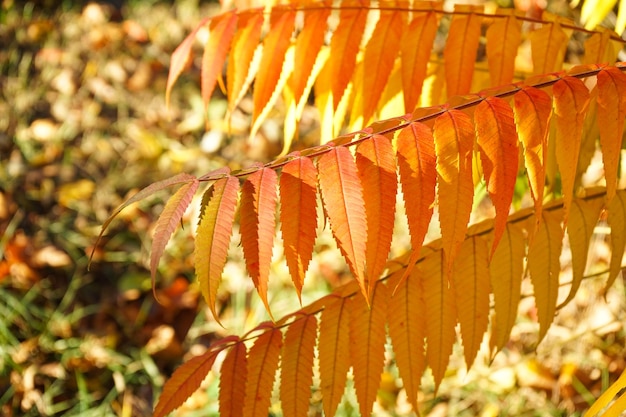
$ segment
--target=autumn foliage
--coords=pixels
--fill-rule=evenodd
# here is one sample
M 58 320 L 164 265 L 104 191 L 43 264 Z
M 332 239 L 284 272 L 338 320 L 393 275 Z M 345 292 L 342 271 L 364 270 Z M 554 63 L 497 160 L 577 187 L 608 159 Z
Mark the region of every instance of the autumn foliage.
M 221 368 L 220 415 L 266 416 L 275 376 L 280 368 L 280 396 L 285 415 L 307 415 L 316 349 L 325 415 L 333 416 L 344 390 L 348 370 L 352 367 L 361 415 L 370 415 L 384 366 L 384 347 L 388 333 L 408 398 L 416 410 L 421 374 L 429 366 L 438 386 L 445 374 L 459 324 L 466 365 L 470 368 L 491 322 L 490 345 L 493 355 L 505 345 L 515 321 L 522 277 L 528 274 L 533 285 L 541 338 L 545 336 L 559 307 L 573 298 L 584 276 L 589 241 L 599 218 L 606 218 L 611 228 L 612 255 L 607 287 L 617 278 L 626 242 L 626 192 L 617 186 L 626 110 L 626 64 L 615 62 L 622 40 L 608 29 L 582 30 L 571 21 L 546 13 L 539 19 L 508 10 L 486 11 L 478 6 L 459 6 L 447 13 L 439 3 L 368 2 L 347 0 L 337 4 L 304 2 L 273 7 L 269 12 L 259 9 L 228 12 L 204 21 L 173 53 L 167 96 L 189 60 L 197 30 L 210 28 L 202 59 L 201 84 L 204 103 L 208 103 L 225 66 L 227 105 L 231 113 L 254 81 L 251 137 L 280 97 L 286 109 L 283 157 L 233 173 L 226 167 L 199 177 L 183 174 L 153 184 L 122 205 L 105 225 L 126 206 L 166 187 L 177 186 L 156 224 L 151 262 L 153 280 L 166 244 L 198 190 L 204 187 L 195 251 L 196 272 L 202 293 L 217 320 L 216 299 L 237 213 L 247 270 L 268 312 L 268 282 L 276 229 L 282 230 L 285 258 L 294 285 L 299 295 L 312 257 L 321 212 L 355 280 L 289 316 L 262 324 L 242 337 L 231 336 L 211 346 L 206 353 L 182 365 L 167 383 L 154 413 L 161 417 L 178 406 L 197 388 L 220 352 L 227 352 Z M 304 106 L 313 90 L 321 122 L 321 145 L 289 154 Z M 403 194 L 412 248 L 405 256 L 389 261 L 398 192 Z M 569 297 L 558 302 L 560 259 L 564 234 L 568 235 L 572 256 L 573 280 Z M 469 225 L 477 185 L 484 184 L 495 214 L 491 219 Z M 581 180 L 599 143 L 605 173 L 602 186 L 584 188 Z M 573 33 L 585 38 L 584 62 L 574 66 L 564 58 Z M 530 191 L 532 206 L 512 212 L 515 188 L 521 184 Z M 435 208 L 442 238 L 424 243 Z M 447 42 L 435 41 L 443 24 L 447 29 Z

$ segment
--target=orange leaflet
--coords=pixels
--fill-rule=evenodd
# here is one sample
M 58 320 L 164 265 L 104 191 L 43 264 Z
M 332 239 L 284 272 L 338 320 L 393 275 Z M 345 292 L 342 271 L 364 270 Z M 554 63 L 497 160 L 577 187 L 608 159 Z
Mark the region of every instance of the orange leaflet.
M 293 92 L 295 102 L 298 103 L 304 91 L 319 52 L 324 42 L 324 36 L 327 29 L 326 22 L 331 12 L 331 8 L 322 8 L 320 9 L 307 11 L 304 18 L 304 27 L 296 39 L 295 48 L 295 63 L 294 68 L 298 69 L 292 73 L 289 83 Z
M 399 372 L 409 401 L 415 410 L 418 410 L 417 399 L 421 378 L 425 368 L 425 358 L 424 339 L 426 335 L 426 311 L 420 279 L 420 273 L 418 269 L 413 269 L 413 273 L 399 285 L 389 303 L 388 319 L 389 333 L 393 345 L 393 349 Z M 395 275 L 400 275 L 403 273 L 401 269 Z M 394 278 L 387 281 L 394 282 Z
M 545 74 L 561 70 L 568 42 L 568 38 L 559 24 L 555 22 L 545 23 L 542 28 L 533 31 L 528 35 L 530 39 L 534 74 Z
M 240 340 L 232 346 L 225 357 L 220 369 L 219 411 L 221 416 L 226 417 L 237 417 L 242 415 L 243 410 L 246 381 L 248 370 L 245 343 Z
M 384 364 L 386 333 L 385 328 L 387 307 L 387 303 L 390 297 L 387 286 L 381 282 L 373 288 L 371 308 L 363 297 L 356 297 L 351 300 L 350 313 L 350 353 L 354 375 L 354 384 L 359 404 L 361 416 L 371 415 L 372 409 L 379 387 Z
M 487 189 L 496 210 L 494 234 L 491 251 L 492 256 L 505 229 L 514 191 L 518 168 L 519 153 L 517 132 L 515 128 L 513 112 L 508 103 L 502 99 L 495 97 L 487 97 L 477 106 L 474 117 L 477 142 L 485 177 Z
M 237 21 L 237 14 L 234 12 L 230 12 L 213 19 L 211 23 L 211 30 L 209 39 L 205 47 L 202 60 L 201 73 L 201 90 L 205 108 L 207 107 L 216 83 L 217 77 L 221 75 L 227 52 L 230 48 L 231 42 L 235 32 Z
M 333 417 L 343 395 L 347 378 L 347 373 L 350 367 L 350 354 L 349 350 L 350 338 L 349 326 L 350 314 L 347 305 L 349 299 L 333 296 L 331 300 L 325 307 L 321 315 L 320 332 L 318 347 L 319 351 L 320 386 L 322 392 L 324 415 Z
M 427 67 L 438 27 L 437 14 L 434 12 L 418 12 L 408 26 L 401 44 L 401 69 L 405 112 L 412 112 L 417 106 L 422 90 L 424 80 L 426 76 Z
M 554 318 L 558 296 L 560 265 L 559 259 L 562 248 L 563 233 L 559 213 L 543 210 L 543 220 L 540 224 L 528 251 L 528 268 L 534 291 L 540 328 L 539 341 L 543 339 Z
M 353 74 L 360 42 L 364 31 L 368 13 L 368 1 L 361 2 L 357 1 L 347 0 L 342 3 L 343 7 L 341 11 L 337 28 L 333 34 L 330 45 L 331 51 L 328 65 L 330 65 L 330 79 L 332 83 L 333 105 L 335 111 Z
M 453 288 L 448 285 L 447 273 L 445 272 L 444 255 L 443 251 L 439 250 L 428 255 L 420 265 L 420 269 L 427 315 L 427 342 L 426 361 L 432 370 L 436 388 L 436 391 L 445 373 L 456 337 L 455 327 L 457 316 Z
M 312 255 L 316 235 L 317 219 L 317 171 L 311 159 L 304 157 L 298 157 L 284 166 L 280 176 L 280 190 L 281 208 L 280 213 L 282 236 L 283 235 L 285 256 L 288 267 L 299 297 L 303 283 Z
M 397 154 L 400 177 L 412 246 L 411 256 L 403 279 L 409 276 L 414 265 L 419 257 L 422 245 L 428 229 L 432 215 L 435 196 L 436 176 L 437 178 L 435 148 L 432 130 L 423 123 L 415 122 L 400 131 L 397 140 Z
M 524 235 L 521 229 L 513 223 L 508 223 L 502 239 L 491 259 L 489 266 L 491 281 L 491 286 L 494 297 L 494 305 L 495 315 L 492 324 L 490 347 L 498 351 L 503 348 L 509 339 L 511 331 L 517 319 L 518 306 L 521 298 L 521 283 L 524 270 L 524 259 L 526 252 L 526 243 Z
M 549 122 L 552 112 L 552 100 L 546 92 L 533 87 L 525 87 L 514 95 L 514 114 L 517 131 L 524 147 L 525 166 L 529 181 L 531 193 L 534 202 L 537 224 L 541 219 L 541 214 L 543 207 L 543 198 L 546 172 L 545 171 L 547 151 L 547 144 L 549 129 Z
M 365 190 L 364 199 L 368 230 L 366 250 L 366 279 L 368 283 L 368 295 L 372 291 L 378 279 L 385 269 L 391 245 L 395 215 L 395 209 L 397 189 L 397 182 L 394 150 L 389 139 L 381 135 L 375 135 L 359 144 L 356 153 L 356 163 L 360 179 Z
M 173 375 L 167 381 L 164 386 L 153 414 L 154 417 L 163 417 L 182 405 L 192 393 L 196 391 L 212 367 L 218 354 L 220 353 L 222 349 L 210 349 L 201 356 L 194 357 L 177 368 Z
M 197 33 L 199 29 L 205 25 L 209 18 L 204 18 L 198 25 L 181 43 L 173 52 L 171 58 L 171 63 L 166 86 L 166 106 L 169 107 L 170 95 L 174 84 L 189 62 L 191 53 L 191 49 Z
M 626 114 L 626 74 L 614 67 L 606 67 L 599 72 L 597 76 L 598 97 L 597 101 L 599 109 L 597 116 L 605 173 L 607 192 L 607 201 L 611 200 L 615 194 L 617 186 L 619 165 Z
M 151 254 L 150 266 L 153 291 L 155 288 L 155 280 L 159 261 L 174 230 L 180 222 L 196 191 L 199 185 L 199 181 L 194 178 L 192 182 L 184 184 L 174 195 L 170 197 L 156 223 Z
M 516 19 L 515 15 L 511 14 L 505 17 L 494 18 L 494 23 L 490 25 L 486 33 L 486 50 L 491 81 L 491 86 L 498 86 L 507 84 L 513 81 L 515 66 L 515 60 L 521 39 L 521 23 Z
M 583 130 L 583 125 L 587 111 L 590 96 L 589 91 L 580 79 L 569 76 L 565 76 L 553 85 L 554 101 L 554 113 L 556 128 L 556 159 L 561 174 L 562 190 L 564 202 L 564 223 L 567 224 L 569 211 L 573 198 L 577 172 L 577 166 L 580 152 Z
M 490 281 L 488 262 L 489 254 L 486 243 L 482 237 L 475 236 L 465 240 L 455 261 L 452 275 L 454 283 L 453 287 L 463 343 L 465 360 L 468 369 L 471 368 L 488 326 Z
M 284 415 L 298 417 L 304 417 L 308 415 L 311 392 L 311 387 L 313 380 L 314 351 L 317 335 L 317 321 L 314 315 L 305 315 L 296 318 L 286 331 L 281 362 L 280 397 L 282 408 Z
M 278 328 L 268 327 L 262 335 L 258 337 L 254 344 L 250 349 L 248 355 L 248 376 L 246 386 L 243 412 L 242 417 L 267 417 L 271 399 L 272 389 L 279 361 L 282 345 L 282 331 Z
M 272 168 L 261 168 L 248 176 L 242 187 L 241 206 L 240 213 L 241 217 L 240 222 L 241 240 L 247 268 L 254 282 L 256 288 L 268 312 L 270 311 L 267 299 L 267 288 L 275 231 L 275 214 L 277 197 L 276 193 L 277 175 Z
M 482 6 L 475 6 L 455 4 L 455 11 L 464 13 L 454 14 L 451 22 L 447 41 L 444 49 L 445 71 L 446 87 L 448 97 L 470 93 L 475 63 L 480 37 L 482 18 L 474 13 L 479 13 L 483 10 Z
M 263 54 L 254 87 L 253 99 L 254 107 L 252 122 L 253 126 L 265 108 L 271 101 L 283 68 L 285 58 L 285 54 L 290 44 L 294 26 L 296 12 L 292 10 L 274 9 L 272 18 L 276 21 L 272 24 L 269 32 L 263 42 Z
M 333 235 L 352 273 L 359 283 L 363 295 L 367 298 L 368 291 L 365 285 L 365 271 L 367 232 L 367 225 L 362 186 L 358 174 L 355 162 L 349 150 L 344 147 L 335 147 L 318 158 L 319 183 L 325 211 L 328 217 Z
M 572 283 L 568 297 L 560 305 L 561 308 L 574 298 L 578 290 L 583 279 L 588 256 L 590 241 L 592 237 L 602 209 L 604 205 L 603 199 L 598 198 L 587 201 L 580 199 L 575 199 L 571 207 L 569 223 L 567 229 L 569 240 L 569 244 L 572 255 Z
M 194 254 L 196 275 L 203 295 L 215 319 L 219 321 L 217 312 L 215 309 L 216 297 L 223 269 L 226 262 L 237 202 L 237 196 L 239 189 L 239 178 L 229 176 L 216 181 L 205 194 L 206 205 L 202 207 L 202 214 L 196 235 Z
M 465 237 L 473 202 L 474 188 L 472 176 L 472 160 L 475 136 L 472 121 L 468 115 L 458 110 L 448 110 L 435 120 L 434 127 L 435 150 L 437 157 L 436 165 L 438 177 L 438 197 L 440 214 L 439 219 L 442 234 L 443 246 L 449 271 L 459 248 Z
M 406 23 L 406 14 L 401 11 L 388 11 L 382 10 L 374 31 L 366 47 L 363 60 L 364 70 L 362 87 L 363 97 L 363 124 L 369 124 L 375 112 L 394 65 L 394 62 L 400 48 L 398 40 L 402 38 Z
M 231 113 L 237 105 L 241 95 L 243 94 L 244 85 L 254 53 L 259 43 L 263 21 L 263 14 L 258 10 L 250 10 L 250 11 L 239 13 L 239 27 L 235 35 L 229 57 L 227 68 L 228 109 Z

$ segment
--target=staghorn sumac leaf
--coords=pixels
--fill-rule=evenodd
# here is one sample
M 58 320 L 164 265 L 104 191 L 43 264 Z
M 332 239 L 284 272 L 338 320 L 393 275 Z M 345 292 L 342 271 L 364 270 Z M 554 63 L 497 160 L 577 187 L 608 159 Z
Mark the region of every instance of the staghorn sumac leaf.
M 317 320 L 314 315 L 306 315 L 296 318 L 294 322 L 290 325 L 285 335 L 281 364 L 280 389 L 280 398 L 284 415 L 298 417 L 306 417 L 308 413 L 313 379 L 314 351 L 317 334 Z
M 605 289 L 605 293 L 611 287 L 622 268 L 622 261 L 626 245 L 626 192 L 620 189 L 608 205 L 608 223 L 611 228 L 611 256 L 609 270 L 609 275 Z
M 407 394 L 408 399 L 414 410 L 418 410 L 417 399 L 421 378 L 425 368 L 425 352 L 424 339 L 426 335 L 427 318 L 419 269 L 413 269 L 411 275 L 396 286 L 395 292 L 389 302 L 388 321 L 389 333 L 393 346 L 394 353 L 400 376 Z M 403 275 L 402 269 L 395 274 Z M 389 279 L 390 284 L 395 280 Z
M 319 343 L 318 344 L 319 354 L 320 388 L 322 393 L 324 414 L 328 416 L 334 416 L 344 392 L 347 378 L 347 373 L 350 367 L 350 334 L 349 329 L 350 311 L 348 307 L 348 299 L 341 297 L 337 297 L 333 295 L 333 299 L 326 305 L 321 315 Z
M 259 169 L 248 176 L 241 189 L 240 224 L 241 240 L 247 268 L 258 292 L 268 312 L 270 311 L 267 296 L 267 289 L 276 223 L 275 214 L 277 197 L 276 193 L 277 175 L 273 169 L 265 167 Z
M 218 354 L 231 342 L 238 339 L 233 336 L 229 336 L 212 345 L 204 354 L 195 357 L 180 365 L 165 384 L 153 413 L 153 417 L 164 417 L 172 411 L 179 407 L 198 389 L 213 365 Z
M 575 199 L 572 204 L 570 212 L 570 216 L 567 228 L 567 232 L 569 237 L 569 244 L 572 255 L 572 285 L 568 297 L 560 304 L 559 308 L 565 305 L 574 298 L 578 290 L 583 279 L 588 256 L 590 241 L 604 204 L 603 200 L 598 198 L 587 201 L 580 199 Z
M 367 239 L 367 224 L 363 194 L 363 188 L 359 178 L 355 161 L 351 153 L 347 148 L 339 146 L 333 148 L 318 159 L 318 167 L 319 183 L 322 199 L 334 238 L 352 273 L 359 283 L 363 294 L 366 298 L 368 293 L 365 280 L 366 243 Z
M 402 38 L 406 23 L 406 12 L 391 10 L 381 10 L 380 16 L 373 33 L 365 49 L 363 60 L 364 70 L 363 82 L 360 88 L 363 100 L 362 116 L 365 124 L 369 124 L 377 107 L 394 65 L 400 46 L 398 40 Z
M 155 182 L 147 186 L 135 194 L 115 209 L 111 215 L 104 221 L 94 247 L 97 247 L 104 233 L 112 221 L 126 208 L 132 204 L 151 196 L 157 192 L 175 185 L 186 184 L 196 180 L 195 176 L 185 173 L 181 173 L 167 179 Z M 90 262 L 93 255 L 93 251 L 90 258 Z
M 470 93 L 477 52 L 479 44 L 482 18 L 474 13 L 481 13 L 484 7 L 462 4 L 455 4 L 454 10 L 459 13 L 453 15 L 446 44 L 444 48 L 445 74 L 447 96 L 449 97 Z
M 475 138 L 474 127 L 471 118 L 459 110 L 450 110 L 445 112 L 435 120 L 434 127 L 435 150 L 437 157 L 436 167 L 438 176 L 438 185 L 439 219 L 447 268 L 449 270 L 461 244 L 465 237 L 473 202 L 474 188 L 472 176 L 472 158 Z
M 584 42 L 584 49 L 585 53 L 581 64 L 587 64 L 594 65 L 598 63 L 617 62 L 618 47 L 617 49 L 614 42 L 611 38 L 612 31 L 608 30 L 602 30 L 593 34 Z
M 524 258 L 526 254 L 526 243 L 524 235 L 521 229 L 513 223 L 507 223 L 505 231 L 489 265 L 492 292 L 494 297 L 494 308 L 495 314 L 492 325 L 490 344 L 491 350 L 500 351 L 508 341 L 517 317 L 518 307 L 521 297 L 521 284 L 524 271 Z
M 583 417 L 596 417 L 600 416 L 605 417 L 617 417 L 623 414 L 624 409 L 626 409 L 626 391 L 624 390 L 626 387 L 626 368 L 617 381 L 612 384 L 594 403 L 586 412 Z
M 286 261 L 299 298 L 307 269 L 311 260 L 316 236 L 317 218 L 317 171 L 311 159 L 304 157 L 298 157 L 284 166 L 280 176 L 280 198 L 281 206 L 280 213 L 281 227 Z
M 174 230 L 180 222 L 194 195 L 199 185 L 199 181 L 194 178 L 192 182 L 189 182 L 180 187 L 178 191 L 168 200 L 163 210 L 156 223 L 151 253 L 150 265 L 152 284 L 153 290 L 155 287 L 155 281 L 159 261 Z
M 411 112 L 417 107 L 422 90 L 423 85 L 427 72 L 427 67 L 438 27 L 437 14 L 434 12 L 417 12 L 409 24 L 400 45 L 401 51 L 401 68 L 403 92 L 405 112 Z
M 597 120 L 600 136 L 604 166 L 608 202 L 612 199 L 616 192 L 619 166 L 626 115 L 626 74 L 614 67 L 605 67 L 597 75 L 598 96 L 597 101 L 598 105 Z
M 327 27 L 326 23 L 331 12 L 331 8 L 323 8 L 310 10 L 305 14 L 304 21 L 304 27 L 296 39 L 294 56 L 295 62 L 294 67 L 298 69 L 292 73 L 289 82 L 295 98 L 295 102 L 299 102 L 307 84 L 317 57 L 324 43 L 324 37 Z
M 569 76 L 564 76 L 553 85 L 554 103 L 554 113 L 556 132 L 556 158 L 561 176 L 562 190 L 564 201 L 564 221 L 567 225 L 569 212 L 574 195 L 574 185 L 576 181 L 577 167 L 580 152 L 584 122 L 589 102 L 590 92 L 580 79 Z
M 364 192 L 364 199 L 368 230 L 366 250 L 366 276 L 368 294 L 371 293 L 378 279 L 385 269 L 391 245 L 395 216 L 395 210 L 397 187 L 397 182 L 394 150 L 389 139 L 381 135 L 374 135 L 370 138 L 360 143 L 356 151 L 356 163 L 362 186 L 368 192 Z
M 495 19 L 486 31 L 486 50 L 491 83 L 492 86 L 498 86 L 507 84 L 513 82 L 515 67 L 515 60 L 521 40 L 521 22 L 517 20 L 514 12 L 509 9 L 499 9 L 498 14 L 499 18 Z
M 209 18 L 204 18 L 196 27 L 181 43 L 174 51 L 171 56 L 170 65 L 166 87 L 166 105 L 169 109 L 171 91 L 175 83 L 190 61 L 193 43 L 195 40 L 198 30 L 208 23 Z
M 474 116 L 477 143 L 480 155 L 488 192 L 496 210 L 494 233 L 490 255 L 494 253 L 505 229 L 512 200 L 517 176 L 519 155 L 517 132 L 515 128 L 513 111 L 505 100 L 495 97 L 486 97 L 476 108 Z
M 366 6 L 369 4 L 369 0 L 345 0 L 342 4 L 343 8 L 341 9 L 338 26 L 332 36 L 330 44 L 331 51 L 328 65 L 330 65 L 330 73 L 329 78 L 332 84 L 331 88 L 333 100 L 333 109 L 336 110 L 355 69 L 356 57 L 359 50 L 359 46 L 362 38 L 369 10 Z
M 214 18 L 211 22 L 211 29 L 209 39 L 205 46 L 202 60 L 201 73 L 201 90 L 205 108 L 207 107 L 215 86 L 217 79 L 221 75 L 226 56 L 231 44 L 232 39 L 235 33 L 237 21 L 237 14 L 234 12 L 229 12 Z
M 247 352 L 245 344 L 242 340 L 238 340 L 229 350 L 220 368 L 219 412 L 221 417 L 237 417 L 242 415 L 245 396 L 245 390 L 248 371 L 247 360 L 246 356 Z
M 450 286 L 445 269 L 444 254 L 442 250 L 438 250 L 427 256 L 419 267 L 423 288 L 423 296 L 426 308 L 427 325 L 426 329 L 427 339 L 426 361 L 432 371 L 435 384 L 435 390 L 437 390 L 447 368 L 456 336 L 455 330 L 457 314 L 453 290 Z
M 534 74 L 544 74 L 559 71 L 562 67 L 568 42 L 568 38 L 558 22 L 550 22 L 545 24 L 539 29 L 531 32 L 528 36 L 530 39 Z
M 258 337 L 253 345 L 248 352 L 247 363 L 248 361 L 248 374 L 246 385 L 244 403 L 242 417 L 267 417 L 270 404 L 273 385 L 279 362 L 283 340 L 281 330 L 270 324 L 264 327 L 262 323 L 257 329 L 265 327 L 265 331 Z
M 295 16 L 295 11 L 278 8 L 272 11 L 272 23 L 269 32 L 263 42 L 263 53 L 254 86 L 253 99 L 254 108 L 252 118 L 252 128 L 251 137 L 258 130 L 267 113 L 267 108 L 272 107 L 278 92 L 283 86 L 287 79 L 283 71 L 291 72 L 293 63 L 293 56 L 289 57 L 285 56 L 291 42 L 291 37 L 294 30 Z M 282 77 L 284 79 L 282 85 L 279 81 Z
M 422 245 L 432 217 L 437 177 L 435 147 L 432 129 L 423 123 L 415 122 L 400 131 L 397 138 L 397 155 L 400 178 L 411 240 L 412 249 L 410 258 L 403 279 L 409 276 L 414 265 L 420 255 Z
M 231 50 L 228 61 L 227 72 L 228 108 L 231 113 L 237 105 L 240 98 L 245 91 L 245 83 L 252 60 L 260 40 L 262 24 L 264 19 L 263 14 L 256 10 L 252 10 L 239 13 L 238 23 L 239 27 L 232 42 Z
M 539 341 L 543 339 L 555 316 L 558 295 L 560 266 L 559 258 L 562 250 L 563 230 L 561 226 L 561 218 L 559 213 L 543 210 L 543 219 L 528 250 L 528 269 L 533 286 L 537 309 L 537 314 L 540 328 Z
M 194 261 L 196 273 L 202 294 L 216 320 L 218 320 L 218 315 L 215 309 L 217 291 L 221 280 L 221 276 L 226 262 L 237 202 L 237 197 L 239 189 L 239 178 L 229 176 L 216 181 L 206 193 L 207 203 L 203 210 L 196 234 L 194 253 Z
M 517 131 L 524 148 L 525 165 L 535 209 L 536 223 L 541 222 L 541 217 L 546 174 L 545 170 L 547 155 L 547 145 L 552 105 L 551 97 L 544 91 L 533 87 L 525 87 L 514 95 L 514 114 Z
M 458 318 L 463 342 L 465 361 L 468 369 L 471 368 L 488 326 L 489 310 L 490 277 L 488 263 L 489 253 L 486 242 L 479 236 L 474 236 L 465 240 L 461 246 L 459 253 L 455 260 L 452 276 L 454 293 Z
M 387 286 L 383 283 L 379 283 L 372 290 L 371 309 L 364 297 L 355 297 L 351 299 L 350 314 L 350 353 L 354 377 L 354 383 L 360 412 L 362 416 L 370 415 L 380 383 L 384 364 L 386 333 L 385 326 L 386 322 L 387 304 L 390 296 Z

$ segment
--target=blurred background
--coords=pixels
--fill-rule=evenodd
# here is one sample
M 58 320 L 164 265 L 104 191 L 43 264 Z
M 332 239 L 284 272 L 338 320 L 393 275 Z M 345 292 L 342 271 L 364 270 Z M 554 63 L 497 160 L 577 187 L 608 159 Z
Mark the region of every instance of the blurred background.
M 194 210 L 186 215 L 184 227 L 177 231 L 161 262 L 154 301 L 148 269 L 150 238 L 166 194 L 159 194 L 122 212 L 106 233 L 101 246 L 93 248 L 102 224 L 117 206 L 147 184 L 183 172 L 200 175 L 228 164 L 233 170 L 272 159 L 281 151 L 282 114 L 271 115 L 253 142 L 246 141 L 253 104 L 245 98 L 227 126 L 223 119 L 227 104 L 218 90 L 205 116 L 199 90 L 199 54 L 173 89 L 171 107 L 166 109 L 164 95 L 171 53 L 202 18 L 218 12 L 221 5 L 190 0 L 174 2 L 120 0 L 97 3 L 46 0 L 27 2 L 3 0 L 0 14 L 0 294 L 0 416 L 148 416 L 163 384 L 181 362 L 203 352 L 210 343 L 227 334 L 239 334 L 268 318 L 246 273 L 235 235 L 217 304 L 225 329 L 213 322 L 195 285 L 193 263 Z M 577 415 L 625 368 L 624 285 L 621 279 L 603 300 L 603 274 L 586 280 L 576 299 L 561 312 L 548 336 L 535 352 L 537 326 L 530 286 L 526 286 L 511 344 L 490 363 L 486 357 L 467 373 L 459 351 L 452 359 L 449 373 L 436 396 L 430 379 L 423 378 L 423 415 L 529 415 Z M 304 289 L 303 305 L 350 278 L 332 239 L 327 232 L 317 239 L 314 261 Z M 277 246 L 269 299 L 275 318 L 300 307 Z M 376 414 L 390 416 L 411 414 L 391 358 L 383 378 Z M 217 415 L 218 375 L 210 374 L 199 391 L 175 414 L 188 416 Z M 601 235 L 592 244 L 597 271 L 604 271 L 611 253 Z M 300 146 L 314 145 L 316 112 L 307 109 L 300 130 L 306 134 Z M 348 388 L 339 415 L 358 415 L 354 395 Z M 408 247 L 406 232 L 400 225 L 395 242 L 397 254 Z M 567 2 L 557 1 L 548 4 L 560 13 L 574 13 Z M 321 415 L 320 397 L 313 392 L 310 415 Z M 282 415 L 277 400 L 272 415 Z

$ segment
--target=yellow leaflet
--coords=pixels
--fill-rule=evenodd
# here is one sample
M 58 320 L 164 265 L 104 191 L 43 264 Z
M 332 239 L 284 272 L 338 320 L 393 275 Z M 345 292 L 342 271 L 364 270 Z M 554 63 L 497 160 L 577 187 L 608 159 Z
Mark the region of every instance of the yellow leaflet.
M 609 387 L 594 403 L 585 414 L 584 417 L 597 417 L 595 416 L 609 417 L 618 416 L 622 413 L 626 406 L 626 393 L 622 393 L 614 403 L 601 414 L 602 410 L 610 404 L 614 400 L 616 395 L 626 387 L 626 370 L 624 370 L 618 380 Z
M 458 318 L 461 328 L 461 334 L 463 341 L 465 361 L 468 369 L 471 368 L 488 326 L 490 282 L 488 263 L 489 254 L 486 242 L 479 235 L 465 240 L 454 263 L 452 278 Z
M 586 29 L 593 29 L 600 24 L 613 8 L 617 1 L 618 0 L 585 0 L 582 6 L 580 20 L 584 24 Z
M 570 212 L 570 219 L 568 223 L 567 229 L 572 257 L 572 285 L 567 299 L 561 303 L 559 307 L 563 306 L 573 299 L 582 281 L 587 261 L 589 244 L 602 209 L 605 202 L 598 198 L 587 201 L 580 199 L 574 200 Z
M 526 252 L 526 243 L 522 230 L 513 223 L 508 223 L 503 236 L 489 264 L 492 291 L 494 296 L 494 305 L 495 314 L 492 326 L 490 344 L 491 350 L 498 351 L 503 348 L 509 339 L 511 331 L 516 320 L 521 291 L 521 283 L 524 270 L 524 259 Z
M 609 277 L 605 288 L 605 292 L 610 288 L 621 270 L 622 261 L 626 244 L 626 191 L 619 190 L 609 204 L 608 209 L 608 222 L 611 228 L 611 247 L 612 253 L 610 263 Z
M 423 288 L 423 294 L 427 316 L 427 347 L 426 356 L 427 364 L 432 368 L 436 390 L 442 380 L 448 365 L 456 335 L 455 329 L 457 314 L 453 290 L 449 285 L 445 268 L 443 251 L 439 250 L 427 256 L 420 265 Z
M 543 215 L 543 222 L 540 224 L 528 251 L 528 268 L 533 286 L 537 309 L 537 313 L 540 327 L 539 341 L 542 340 L 554 318 L 558 296 L 560 265 L 559 259 L 562 248 L 563 231 L 561 227 L 560 217 L 561 213 L 544 210 Z

